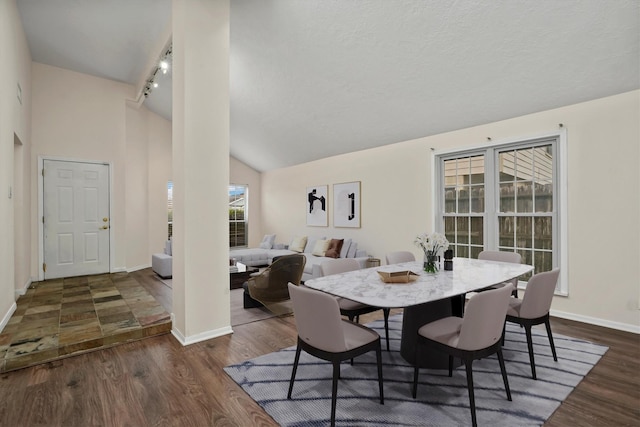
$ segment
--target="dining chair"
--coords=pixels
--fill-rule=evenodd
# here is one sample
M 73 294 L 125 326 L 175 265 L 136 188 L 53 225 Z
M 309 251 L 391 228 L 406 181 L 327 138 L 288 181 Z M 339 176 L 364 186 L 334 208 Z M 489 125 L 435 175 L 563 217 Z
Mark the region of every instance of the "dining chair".
M 395 264 L 404 262 L 408 262 L 415 261 L 415 256 L 412 252 L 406 251 L 397 251 L 391 252 L 386 254 L 386 264 Z
M 485 260 L 512 263 L 521 264 L 521 256 L 518 252 L 504 251 L 492 251 L 486 250 L 478 253 L 478 260 Z M 518 283 L 518 279 L 517 277 L 508 282 L 507 282 L 493 286 L 487 289 L 493 289 L 499 287 L 504 286 L 505 283 L 511 283 L 513 286 L 513 296 L 518 298 L 518 291 L 517 287 Z
M 510 284 L 503 287 L 475 294 L 469 301 L 463 318 L 452 316 L 436 320 L 421 327 L 418 331 L 415 360 L 419 360 L 419 351 L 427 347 L 449 354 L 449 378 L 453 374 L 453 357 L 461 358 L 465 366 L 472 422 L 473 426 L 477 426 L 473 379 L 472 364 L 474 360 L 484 358 L 497 353 L 502 376 L 508 400 L 512 400 L 502 352 L 502 333 L 509 300 L 511 296 L 512 287 Z M 414 368 L 414 377 L 412 394 L 416 399 L 419 370 L 418 363 Z
M 536 274 L 530 278 L 525 289 L 525 294 L 522 299 L 512 298 L 509 302 L 509 307 L 506 314 L 506 321 L 518 324 L 524 327 L 525 331 L 532 375 L 532 379 L 537 379 L 535 365 L 532 337 L 531 330 L 532 326 L 544 323 L 549 341 L 554 361 L 558 362 L 549 319 L 549 313 L 560 270 L 555 269 L 550 271 Z
M 337 399 L 337 387 L 340 376 L 340 363 L 371 351 L 376 351 L 380 404 L 384 404 L 383 384 L 380 337 L 378 333 L 366 327 L 342 318 L 337 300 L 328 294 L 302 286 L 297 286 L 290 283 L 288 286 L 292 301 L 296 326 L 298 332 L 296 352 L 287 396 L 290 400 L 300 356 L 302 350 L 315 357 L 331 362 L 333 366 L 332 381 L 331 414 L 331 426 L 335 426 L 335 418 Z
M 339 305 L 341 314 L 348 317 L 349 320 L 359 322 L 359 316 L 363 314 L 374 312 L 378 310 L 383 310 L 387 352 L 390 350 L 389 334 L 388 320 L 390 312 L 390 308 L 383 308 L 371 306 L 348 299 L 340 297 L 336 297 Z M 337 258 L 339 259 L 326 260 L 321 263 L 322 272 L 324 276 L 332 275 L 360 269 L 360 265 L 357 260 L 350 258 Z

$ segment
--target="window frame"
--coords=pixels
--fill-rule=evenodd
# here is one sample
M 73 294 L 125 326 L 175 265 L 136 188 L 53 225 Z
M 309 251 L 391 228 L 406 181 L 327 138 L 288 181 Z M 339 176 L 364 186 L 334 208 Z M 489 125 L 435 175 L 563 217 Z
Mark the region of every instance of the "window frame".
M 443 161 L 455 158 L 484 154 L 484 169 L 492 173 L 485 173 L 485 210 L 482 214 L 484 219 L 483 230 L 485 239 L 484 246 L 486 250 L 498 250 L 498 219 L 500 215 L 496 189 L 499 182 L 499 171 L 497 167 L 497 161 L 499 152 L 530 147 L 548 141 L 552 144 L 554 184 L 552 223 L 555 237 L 553 255 L 553 268 L 561 267 L 555 295 L 568 296 L 569 292 L 568 281 L 568 229 L 567 225 L 568 211 L 568 175 L 567 132 L 565 126 L 560 126 L 560 130 L 523 137 L 517 137 L 496 141 L 489 140 L 487 143 L 450 149 L 431 149 L 431 196 L 432 212 L 431 229 L 439 232 L 444 233 L 444 180 Z M 524 282 L 518 287 L 524 287 Z
M 244 248 L 248 247 L 249 237 L 248 232 L 249 234 L 249 184 L 238 184 L 230 183 L 228 186 L 228 195 L 234 186 L 234 188 L 240 187 L 244 189 L 244 221 L 233 220 L 229 219 L 229 224 L 234 223 L 244 222 L 245 240 L 245 245 L 239 246 L 229 246 L 235 249 L 240 248 Z M 229 239 L 231 243 L 231 234 Z

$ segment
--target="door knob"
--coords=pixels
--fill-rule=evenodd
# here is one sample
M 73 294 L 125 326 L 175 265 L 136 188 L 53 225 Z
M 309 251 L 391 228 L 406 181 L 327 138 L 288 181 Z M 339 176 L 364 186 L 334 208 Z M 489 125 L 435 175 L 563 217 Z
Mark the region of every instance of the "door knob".
M 106 225 L 102 227 L 100 228 L 102 229 L 106 229 L 110 228 Z
M 103 220 L 103 222 L 108 222 L 108 218 L 106 217 L 104 217 Z

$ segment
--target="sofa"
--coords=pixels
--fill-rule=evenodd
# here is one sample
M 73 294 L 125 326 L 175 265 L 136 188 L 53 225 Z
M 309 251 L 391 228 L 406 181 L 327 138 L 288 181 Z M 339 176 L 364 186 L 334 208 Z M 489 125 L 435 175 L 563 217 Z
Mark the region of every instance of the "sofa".
M 266 235 L 258 248 L 234 249 L 229 252 L 230 257 L 243 264 L 253 266 L 265 266 L 270 265 L 275 257 L 297 253 L 302 253 L 307 257 L 302 278 L 303 282 L 310 279 L 323 276 L 320 264 L 326 260 L 336 258 L 355 258 L 359 263 L 361 268 L 365 268 L 368 257 L 366 251 L 358 248 L 358 243 L 350 239 L 333 239 L 321 237 L 295 236 L 288 245 L 275 243 L 275 235 Z M 331 253 L 327 254 L 331 241 L 340 243 L 339 251 L 332 248 Z
M 163 253 L 157 253 L 152 255 L 152 270 L 162 278 L 167 279 L 172 277 L 172 241 L 167 239 Z

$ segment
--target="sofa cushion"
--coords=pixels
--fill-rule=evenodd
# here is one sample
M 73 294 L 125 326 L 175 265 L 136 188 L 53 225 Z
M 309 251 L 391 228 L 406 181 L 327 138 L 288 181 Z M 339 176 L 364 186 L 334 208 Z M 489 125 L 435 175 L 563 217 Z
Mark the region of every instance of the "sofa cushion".
M 313 255 L 323 257 L 325 256 L 325 253 L 328 249 L 331 241 L 329 240 L 316 240 L 312 253 Z
M 271 249 L 273 246 L 275 242 L 276 235 L 274 234 L 270 234 L 272 235 L 265 235 L 259 245 L 260 248 L 265 249 Z
M 315 245 L 317 241 L 321 240 L 325 240 L 325 239 L 324 235 L 323 237 L 308 237 L 305 249 L 304 248 L 304 253 L 312 254 L 315 248 Z
M 357 246 L 358 246 L 357 242 L 351 242 L 347 255 L 348 258 L 355 258 L 356 256 L 357 250 Z
M 352 241 L 351 239 L 344 239 L 344 241 L 342 247 L 340 251 L 340 257 L 343 258 L 347 258 L 348 255 L 348 251 Z
M 289 247 L 289 250 L 300 253 L 304 251 L 307 241 L 307 236 L 298 236 L 294 237 Z
M 326 250 L 325 255 L 327 257 L 334 258 L 338 258 L 340 257 L 341 251 L 344 241 L 344 239 L 331 239 L 329 245 L 328 249 Z

